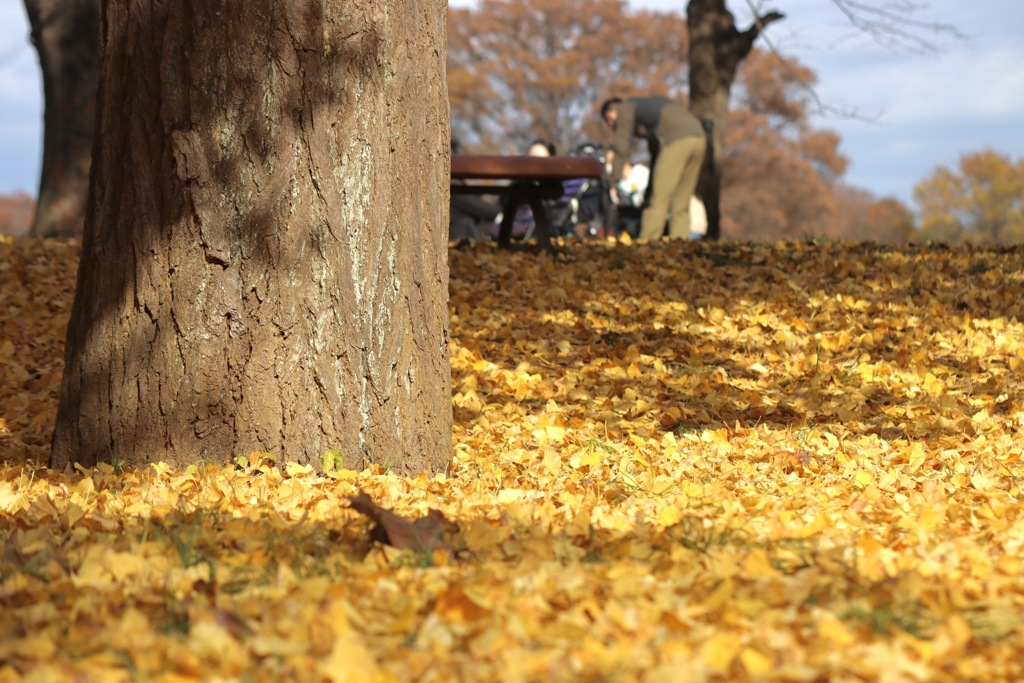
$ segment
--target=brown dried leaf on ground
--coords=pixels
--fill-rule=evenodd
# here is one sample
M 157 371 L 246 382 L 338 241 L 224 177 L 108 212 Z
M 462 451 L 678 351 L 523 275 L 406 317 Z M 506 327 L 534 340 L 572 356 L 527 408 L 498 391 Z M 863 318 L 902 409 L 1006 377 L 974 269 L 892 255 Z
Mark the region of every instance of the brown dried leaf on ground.
M 431 509 L 426 516 L 411 522 L 376 504 L 363 490 L 358 495 L 349 497 L 350 507 L 370 518 L 376 525 L 372 535 L 374 539 L 403 550 L 428 551 L 443 549 L 450 552 L 451 548 L 445 541 L 445 532 L 455 526 L 439 510 Z

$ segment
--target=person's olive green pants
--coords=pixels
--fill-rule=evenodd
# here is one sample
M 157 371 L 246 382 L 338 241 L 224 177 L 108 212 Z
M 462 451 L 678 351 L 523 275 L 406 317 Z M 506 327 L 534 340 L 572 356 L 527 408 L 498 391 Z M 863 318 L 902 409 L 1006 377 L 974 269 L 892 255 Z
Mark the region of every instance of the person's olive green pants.
M 696 188 L 707 145 L 705 136 L 691 136 L 682 138 L 660 148 L 651 173 L 651 190 L 641 217 L 640 239 L 659 239 L 663 234 L 667 215 L 669 220 L 669 237 L 674 238 L 688 238 L 690 233 L 689 201 Z

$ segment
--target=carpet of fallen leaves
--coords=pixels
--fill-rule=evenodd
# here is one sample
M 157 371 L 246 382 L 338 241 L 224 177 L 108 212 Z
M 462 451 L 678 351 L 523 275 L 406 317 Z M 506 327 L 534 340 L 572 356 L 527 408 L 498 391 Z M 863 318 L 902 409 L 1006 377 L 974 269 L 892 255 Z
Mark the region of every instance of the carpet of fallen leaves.
M 0 243 L 0 364 L 2 400 L 0 491 L 0 681 L 746 681 L 1011 681 L 1024 679 L 1024 467 L 1024 250 L 797 243 L 770 245 L 575 245 L 556 259 L 482 248 L 451 252 L 451 350 L 456 447 L 446 475 L 403 480 L 380 469 L 336 472 L 327 477 L 253 453 L 236 463 L 122 472 L 112 467 L 62 474 L 39 467 L 52 427 L 78 248 L 73 243 L 17 240 Z M 383 507 L 412 520 L 435 508 L 458 525 L 442 549 L 404 551 L 369 541 L 370 521 L 346 506 L 360 488 Z

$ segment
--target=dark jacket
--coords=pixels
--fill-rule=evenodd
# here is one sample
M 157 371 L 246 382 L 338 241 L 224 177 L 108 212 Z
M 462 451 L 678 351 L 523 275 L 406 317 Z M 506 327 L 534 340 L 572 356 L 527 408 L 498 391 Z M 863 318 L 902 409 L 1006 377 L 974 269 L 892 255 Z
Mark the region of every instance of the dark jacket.
M 611 147 L 615 152 L 611 177 L 612 183 L 617 183 L 621 178 L 624 164 L 628 157 L 633 135 L 647 140 L 653 157 L 660 147 L 685 137 L 706 135 L 700 121 L 684 105 L 663 97 L 635 97 L 623 100 L 615 105 L 617 114 L 615 133 Z

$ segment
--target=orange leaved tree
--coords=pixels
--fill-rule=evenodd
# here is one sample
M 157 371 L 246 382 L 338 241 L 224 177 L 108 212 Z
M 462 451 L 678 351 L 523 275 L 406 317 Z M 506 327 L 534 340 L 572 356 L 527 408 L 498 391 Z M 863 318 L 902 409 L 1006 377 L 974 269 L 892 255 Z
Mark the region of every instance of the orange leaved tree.
M 914 197 L 920 208 L 924 238 L 944 241 L 969 241 L 999 244 L 1016 244 L 1024 242 L 1024 159 L 1015 160 L 992 149 L 963 155 L 956 170 L 941 166 L 914 188 Z
M 623 0 L 480 0 L 477 7 L 449 10 L 448 76 L 453 133 L 467 146 L 508 153 L 521 152 L 534 136 L 550 139 L 564 152 L 580 142 L 605 140 L 607 133 L 598 122 L 596 109 L 602 99 L 611 94 L 651 93 L 685 98 L 685 19 L 675 14 L 656 12 L 630 12 Z

